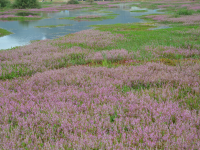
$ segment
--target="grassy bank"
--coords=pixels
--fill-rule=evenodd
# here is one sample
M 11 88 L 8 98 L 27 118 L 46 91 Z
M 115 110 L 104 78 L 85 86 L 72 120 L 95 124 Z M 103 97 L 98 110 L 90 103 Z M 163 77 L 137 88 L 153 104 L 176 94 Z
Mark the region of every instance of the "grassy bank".
M 0 37 L 7 35 L 12 34 L 12 32 L 6 31 L 8 30 L 2 29 L 0 27 Z
M 34 41 L 32 44 L 7 50 L 0 51 L 0 111 L 0 141 L 0 149 L 105 149 L 199 149 L 200 135 L 200 86 L 200 29 L 197 18 L 188 24 L 169 21 L 164 24 L 171 28 L 151 30 L 163 24 L 154 18 L 154 22 L 144 23 L 113 24 L 107 25 L 94 25 L 94 29 L 86 30 L 67 35 L 53 40 Z M 154 3 L 140 3 L 146 7 L 159 6 Z M 180 14 L 178 18 L 186 16 L 194 17 L 196 13 L 189 15 L 184 15 Z M 178 12 L 173 12 L 173 15 Z

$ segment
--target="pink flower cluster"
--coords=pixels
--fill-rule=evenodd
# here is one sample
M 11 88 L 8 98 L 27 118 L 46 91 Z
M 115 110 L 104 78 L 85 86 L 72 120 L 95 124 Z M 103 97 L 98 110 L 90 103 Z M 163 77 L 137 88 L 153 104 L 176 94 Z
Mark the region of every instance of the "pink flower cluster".
M 167 15 L 149 15 L 151 16 L 146 16 L 146 18 L 152 18 L 153 20 L 160 21 L 166 21 L 168 17 L 169 19 L 169 16 Z
M 191 16 L 182 16 L 178 18 L 169 18 L 165 19 L 168 21 L 175 22 L 183 22 L 185 24 L 199 24 L 200 22 L 200 15 L 199 14 L 195 14 Z
M 191 49 L 188 45 L 188 49 L 178 48 L 173 47 L 169 47 L 165 46 L 166 47 L 160 47 L 152 48 L 148 46 L 147 48 L 146 46 L 146 50 L 151 51 L 153 52 L 154 56 L 159 57 L 167 54 L 171 54 L 175 55 L 177 54 L 182 55 L 188 57 L 190 57 L 194 55 L 200 55 L 200 51 L 196 49 Z
M 0 18 L 4 18 L 13 17 L 17 17 L 19 16 L 11 15 L 0 15 Z
M 127 50 L 124 49 L 120 49 L 122 50 L 106 50 L 99 52 L 91 52 L 86 56 L 86 60 L 91 60 L 98 61 L 106 59 L 109 60 L 113 60 L 128 59 L 134 59 L 134 57 L 136 53 L 131 52 L 130 54 Z
M 114 44 L 116 40 L 123 40 L 125 39 L 123 35 L 119 34 L 114 35 L 109 32 L 101 32 L 97 30 L 89 29 L 90 30 L 86 30 L 82 31 L 72 34 L 72 36 L 67 36 L 57 40 L 53 41 L 52 40 L 52 44 L 71 43 L 83 43 L 88 46 L 91 47 L 103 47 L 103 48 Z
M 191 15 L 187 16 L 189 15 L 184 15 L 178 18 L 173 18 L 168 15 L 154 15 L 146 16 L 146 18 L 152 18 L 152 19 L 160 22 L 161 21 L 179 22 L 183 22 L 185 24 L 199 24 L 200 22 L 200 15 L 198 14 L 192 14 L 194 15 Z
M 13 18 L 21 17 L 21 16 L 11 15 L 0 15 L 0 19 L 12 18 L 15 17 Z M 24 17 L 28 17 L 29 18 L 33 17 L 36 18 L 40 18 L 42 16 L 35 16 L 30 15 L 26 16 L 23 16 Z
M 190 7 L 187 9 L 196 10 L 200 10 L 200 5 L 196 6 Z

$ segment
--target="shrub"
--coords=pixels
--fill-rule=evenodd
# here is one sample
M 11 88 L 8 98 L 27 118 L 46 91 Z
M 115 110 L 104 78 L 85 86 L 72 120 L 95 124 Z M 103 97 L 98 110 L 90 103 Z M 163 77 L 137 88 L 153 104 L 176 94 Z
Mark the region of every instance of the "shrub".
M 15 8 L 23 9 L 26 8 L 41 8 L 41 7 L 38 1 L 36 0 L 15 0 L 15 1 L 12 7 Z
M 93 0 L 85 0 L 91 4 L 95 1 Z
M 176 14 L 181 15 L 192 15 L 193 13 L 193 11 L 191 10 L 185 9 L 181 9 L 177 11 Z
M 76 0 L 71 0 L 66 3 L 68 4 L 78 4 L 80 3 Z
M 0 0 L 0 8 L 3 7 L 1 8 L 5 7 L 8 7 L 10 5 L 10 1 L 6 0 Z

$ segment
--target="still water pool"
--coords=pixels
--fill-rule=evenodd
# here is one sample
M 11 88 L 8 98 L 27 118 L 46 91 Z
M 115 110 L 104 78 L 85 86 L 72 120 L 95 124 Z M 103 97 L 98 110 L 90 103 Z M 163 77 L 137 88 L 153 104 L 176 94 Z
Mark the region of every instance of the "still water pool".
M 70 11 L 66 10 L 60 12 L 52 13 L 40 13 L 41 16 L 44 16 L 49 18 L 35 21 L 0 21 L 0 28 L 3 28 L 9 31 L 15 33 L 13 34 L 2 37 L 0 37 L 0 50 L 4 49 L 8 49 L 16 46 L 20 46 L 30 44 L 31 41 L 35 40 L 54 39 L 67 34 L 77 32 L 83 30 L 90 29 L 89 25 L 98 25 L 109 24 L 124 23 L 143 22 L 143 20 L 138 18 L 134 18 L 134 16 L 138 16 L 142 15 L 158 13 L 157 10 L 149 10 L 146 12 L 131 12 L 129 11 L 133 9 L 132 8 L 125 4 L 120 4 L 120 8 L 110 8 L 103 10 L 106 11 L 110 11 L 113 13 L 120 14 L 114 19 L 109 19 L 101 21 L 77 21 L 61 19 L 58 18 L 67 17 L 72 17 L 88 15 L 100 15 L 98 14 L 100 13 L 92 12 L 84 12 L 82 8 L 82 10 L 74 10 Z M 60 24 L 72 24 L 72 26 L 65 26 L 53 28 L 36 28 L 35 26 L 58 25 Z M 101 15 L 105 15 L 107 14 L 99 14 Z

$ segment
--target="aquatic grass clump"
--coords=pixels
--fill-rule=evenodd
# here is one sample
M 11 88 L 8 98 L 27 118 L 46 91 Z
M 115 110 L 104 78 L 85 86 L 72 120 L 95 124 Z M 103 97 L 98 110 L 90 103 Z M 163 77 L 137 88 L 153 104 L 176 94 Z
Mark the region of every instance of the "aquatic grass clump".
M 104 31 L 109 31 L 114 32 L 112 31 L 117 32 L 115 31 L 121 32 L 121 30 L 123 34 L 123 31 L 145 31 L 149 29 L 150 28 L 155 27 L 154 23 L 128 23 L 126 24 L 120 24 L 104 25 L 91 25 L 91 27 L 94 27 L 99 30 Z
M 198 104 L 196 100 L 187 100 L 196 95 L 193 88 L 199 88 L 199 77 L 196 73 L 200 71 L 198 63 L 190 65 L 185 63 L 183 71 L 179 71 L 177 66 L 171 67 L 158 63 L 149 63 L 139 66 L 126 66 L 115 68 L 73 66 L 73 67 L 56 70 L 52 70 L 41 73 L 37 73 L 30 78 L 27 77 L 4 81 L 0 81 L 0 89 L 1 115 L 1 120 L 2 124 L 0 130 L 2 142 L 0 146 L 4 149 L 33 148 L 51 149 L 52 147 L 56 149 L 62 149 L 66 148 L 77 149 L 81 148 L 88 149 L 117 149 L 138 148 L 140 149 L 151 148 L 155 149 L 169 147 L 173 149 L 180 149 L 184 147 L 187 149 L 194 148 L 198 148 L 200 126 L 199 121 L 200 119 L 197 105 L 190 105 L 193 109 L 187 109 L 184 105 L 179 105 L 179 101 L 183 104 L 186 99 L 188 103 Z M 184 91 L 188 97 L 179 97 Z M 133 88 L 133 91 L 127 91 L 125 87 Z M 141 88 L 141 90 L 136 90 L 133 86 Z M 157 85 L 164 88 L 155 87 Z M 151 83 L 151 86 L 147 86 Z
M 93 15 L 86 15 L 84 16 L 71 17 L 67 17 L 59 18 L 60 19 L 66 19 L 80 21 L 101 21 L 107 19 L 113 19 L 117 16 L 112 15 L 114 16 L 110 15 L 112 16 L 107 16 Z
M 113 13 L 109 14 L 111 13 L 108 14 L 109 16 L 114 15 L 118 15 L 120 14 Z
M 10 32 L 4 29 L 0 28 L 0 37 L 7 35 L 12 34 L 12 32 Z
M 148 12 L 148 10 L 132 10 L 129 12 Z
M 72 26 L 72 24 L 61 24 L 57 25 L 53 25 L 39 26 L 34 26 L 37 28 L 52 28 L 59 27 L 68 26 Z

